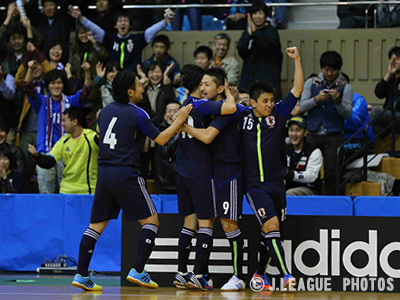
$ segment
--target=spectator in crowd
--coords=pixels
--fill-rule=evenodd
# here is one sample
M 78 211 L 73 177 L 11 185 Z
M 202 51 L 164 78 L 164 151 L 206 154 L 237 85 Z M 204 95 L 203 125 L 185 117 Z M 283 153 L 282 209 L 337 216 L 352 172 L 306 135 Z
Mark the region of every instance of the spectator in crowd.
M 205 70 L 209 69 L 211 65 L 213 56 L 213 52 L 212 51 L 209 47 L 205 46 L 201 46 L 197 48 L 194 53 L 195 63 L 198 67 L 199 66 Z
M 71 15 L 80 22 L 83 26 L 89 30 L 96 40 L 103 44 L 109 53 L 110 59 L 116 61 L 120 62 L 121 69 L 135 71 L 137 66 L 141 62 L 142 51 L 147 44 L 151 41 L 155 34 L 156 34 L 167 26 L 173 19 L 173 13 L 171 18 L 166 17 L 163 21 L 158 22 L 149 28 L 143 33 L 137 34 L 131 34 L 131 19 L 126 11 L 119 12 L 116 16 L 115 28 L 117 29 L 117 33 L 107 33 L 98 26 L 84 17 L 82 15 L 79 9 L 75 9 L 70 5 L 69 10 Z
M 82 63 L 82 67 L 85 71 L 85 81 L 83 89 L 78 91 L 75 95 L 67 97 L 63 92 L 66 81 L 65 72 L 60 70 L 53 70 L 47 73 L 44 78 L 45 84 L 45 88 L 49 91 L 48 96 L 42 95 L 34 88 L 33 82 L 33 71 L 38 63 L 33 60 L 28 63 L 29 70 L 27 71 L 24 83 L 24 89 L 30 103 L 38 116 L 38 122 L 37 145 L 38 152 L 49 153 L 51 149 L 64 134 L 64 131 L 61 125 L 62 114 L 65 109 L 71 106 L 75 106 L 82 107 L 90 93 L 92 82 L 90 72 L 90 65 L 86 62 Z M 61 160 L 57 165 L 49 170 L 38 167 L 38 180 L 40 193 L 48 193 L 52 194 L 57 192 L 57 187 L 61 180 L 61 175 L 63 166 Z
M 165 107 L 168 102 L 173 101 L 176 97 L 175 90 L 168 75 L 170 70 L 173 66 L 174 62 L 164 71 L 161 65 L 157 62 L 151 62 L 148 67 L 146 76 L 149 80 L 147 85 L 145 87 L 144 93 L 146 94 L 142 102 L 142 105 L 148 101 L 151 111 L 150 115 L 153 123 L 158 127 L 164 118 Z M 145 179 L 150 175 L 148 169 L 149 163 L 153 161 L 153 158 L 155 143 L 152 139 L 146 138 L 146 139 L 141 157 L 141 172 Z M 140 69 L 138 74 L 142 79 L 143 75 L 141 69 Z M 145 107 L 141 107 L 147 111 Z M 155 170 L 153 166 L 151 170 Z
M 229 35 L 224 33 L 219 33 L 214 37 L 213 46 L 214 54 L 214 58 L 211 64 L 211 67 L 218 67 L 223 68 L 227 75 L 228 84 L 232 86 L 237 86 L 239 82 L 239 77 L 240 69 L 238 61 L 232 56 L 227 56 L 228 51 L 229 53 L 231 39 Z
M 288 7 L 286 6 L 280 6 L 275 8 L 275 14 L 274 18 L 275 26 L 277 29 L 283 29 L 287 28 L 287 13 Z M 270 2 L 274 3 L 282 4 L 283 3 L 289 3 L 293 1 L 289 0 L 273 0 Z M 271 11 L 270 9 L 270 13 L 267 17 L 271 15 Z M 270 1 L 265 1 L 263 2 L 267 3 Z
M 53 69 L 62 70 L 64 70 L 64 67 L 66 63 L 68 57 L 65 56 L 65 52 L 63 49 L 62 44 L 60 40 L 55 39 L 49 42 L 49 47 L 47 50 L 46 55 L 49 62 Z
M 153 51 L 153 55 L 148 59 L 142 63 L 142 68 L 146 73 L 147 68 L 151 62 L 157 61 L 162 65 L 163 69 L 167 69 L 167 67 L 173 63 L 174 64 L 168 75 L 170 78 L 174 86 L 180 82 L 180 67 L 176 60 L 167 52 L 170 50 L 170 42 L 169 38 L 165 35 L 158 35 L 153 38 L 151 45 Z
M 344 138 L 346 142 L 343 148 L 342 157 L 343 160 L 347 160 L 345 167 L 341 172 L 341 175 L 344 180 L 348 180 L 352 183 L 362 182 L 362 173 L 360 168 L 347 169 L 347 166 L 356 160 L 361 158 L 363 154 L 361 150 L 365 143 L 364 135 L 364 131 L 362 131 L 355 136 L 352 140 L 347 140 L 361 129 L 366 129 L 367 124 L 370 122 L 370 116 L 368 110 L 368 105 L 364 97 L 353 92 L 353 104 L 351 117 L 345 120 L 344 131 Z M 378 173 L 368 169 L 367 174 L 367 181 L 380 183 L 381 192 L 380 192 L 381 196 L 387 195 L 391 193 L 394 185 L 395 177 L 385 173 Z M 367 133 L 368 140 L 373 142 L 368 148 L 368 152 L 372 153 L 373 145 L 375 142 L 375 137 L 371 126 L 369 125 Z M 344 73 L 342 72 L 344 79 L 347 83 L 350 83 L 349 77 Z
M 178 30 L 178 31 L 182 30 L 183 19 L 185 14 L 188 16 L 189 21 L 191 29 L 197 31 L 202 30 L 202 17 L 200 8 L 178 8 L 176 11 L 176 15 L 174 20 L 172 24 L 172 29 L 176 31 Z M 196 0 L 172 0 L 171 4 L 198 4 L 202 1 Z
M 243 60 L 242 72 L 240 82 L 240 88 L 249 88 L 252 83 L 259 79 L 267 80 L 275 87 L 276 91 L 274 96 L 278 101 L 282 98 L 281 89 L 281 78 L 282 56 L 281 47 L 278 30 L 269 24 L 266 25 L 266 17 L 268 14 L 268 8 L 264 3 L 258 2 L 254 2 L 249 10 L 248 19 L 248 30 L 244 31 L 238 43 L 237 47 L 239 54 Z
M 177 176 L 175 171 L 173 168 L 176 159 L 178 139 L 178 134 L 176 134 L 163 146 L 156 144 L 154 150 L 154 160 L 153 164 L 154 168 L 154 175 L 155 185 L 161 194 L 175 194 L 177 186 Z M 160 131 L 163 131 L 169 127 L 173 122 L 173 117 L 179 110 L 181 105 L 177 102 L 173 101 L 166 104 L 164 119 L 158 127 Z
M 69 57 L 69 40 L 72 21 L 68 14 L 68 5 L 69 0 L 42 0 L 43 9 L 43 13 L 40 12 L 38 4 L 31 13 L 32 15 L 33 25 L 36 26 L 39 31 L 43 36 L 43 43 L 37 47 L 44 50 L 49 49 L 52 41 L 56 39 L 61 39 L 62 47 L 65 53 L 65 57 Z M 30 2 L 38 2 L 38 0 L 33 0 Z M 58 6 L 60 6 L 60 10 L 58 10 Z
M 149 80 L 148 84 L 145 88 L 145 92 L 149 100 L 152 110 L 155 114 L 152 118 L 153 123 L 157 125 L 161 123 L 164 118 L 164 114 L 166 103 L 173 101 L 176 97 L 175 90 L 168 75 L 173 67 L 174 63 L 170 65 L 164 70 L 162 66 L 157 62 L 151 62 L 147 69 L 146 76 Z
M 62 120 L 64 132 L 68 134 L 60 138 L 48 154 L 42 152 L 38 153 L 36 149 L 33 145 L 29 145 L 29 151 L 33 156 L 35 161 L 41 168 L 48 169 L 52 168 L 62 159 L 64 166 L 60 188 L 60 193 L 65 194 L 94 194 L 97 180 L 97 170 L 98 166 L 97 161 L 99 155 L 98 140 L 96 132 L 86 128 L 85 117 L 82 109 L 72 106 L 64 110 Z
M 337 5 L 337 16 L 339 17 L 340 21 L 339 29 L 348 28 L 365 28 L 367 24 L 369 29 L 374 27 L 374 13 L 375 5 L 361 4 L 359 5 Z M 350 2 L 356 2 L 361 0 L 353 0 Z M 340 0 L 340 2 L 348 2 L 344 0 Z M 366 16 L 366 10 L 368 10 L 368 14 Z
M 227 17 L 226 22 L 226 29 L 229 30 L 246 30 L 246 8 L 244 7 L 231 7 L 231 8 Z M 231 0 L 232 4 L 241 4 L 248 3 L 248 0 Z
M 239 89 L 239 103 L 245 106 L 251 107 L 250 99 L 251 99 L 250 95 L 250 91 L 246 89 Z
M 320 171 L 322 164 L 322 154 L 321 150 L 311 145 L 307 141 L 306 136 L 308 132 L 306 120 L 300 117 L 292 117 L 287 124 L 288 128 L 289 144 L 286 145 L 286 160 L 289 171 L 286 177 L 286 195 L 291 196 L 321 195 L 321 188 Z
M 375 88 L 375 95 L 380 99 L 385 98 L 385 102 L 382 108 L 374 107 L 371 112 L 370 118 L 372 120 L 376 119 L 379 114 L 383 112 L 384 109 L 392 105 L 400 96 L 400 47 L 393 47 L 389 52 L 389 63 L 387 72 L 380 82 L 378 82 Z M 392 113 L 389 109 L 378 119 L 373 123 L 373 129 L 376 136 L 385 129 L 384 128 L 388 126 L 392 120 Z M 398 101 L 396 108 L 396 118 L 400 118 L 400 101 Z M 384 132 L 384 136 L 388 134 L 389 130 Z
M 122 6 L 125 0 L 96 0 L 96 10 L 89 10 L 87 1 L 78 1 L 80 10 L 81 10 L 83 15 L 87 17 L 87 18 L 107 32 L 114 32 L 114 19 L 116 14 L 118 10 L 122 9 Z
M 20 193 L 22 189 L 23 185 L 23 174 L 17 170 L 13 170 L 11 162 L 13 161 L 13 157 L 12 153 L 10 149 L 5 147 L 0 147 L 0 193 Z
M 24 92 L 23 83 L 29 68 L 27 63 L 32 60 L 36 60 L 38 62 L 33 66 L 32 77 L 32 83 L 36 91 L 42 95 L 46 94 L 45 84 L 43 80 L 44 74 L 52 70 L 53 69 L 51 65 L 34 45 L 29 42 L 27 46 L 27 52 L 23 63 L 19 68 L 15 80 L 16 89 L 23 95 L 23 102 L 20 110 L 18 126 L 17 128 L 16 145 L 21 146 L 27 162 L 27 175 L 29 179 L 35 172 L 35 163 L 31 160 L 27 150 L 29 144 L 36 144 L 37 137 L 38 117 L 36 111 L 32 108 L 27 96 Z
M 26 168 L 26 162 L 25 157 L 20 147 L 13 145 L 10 144 L 6 142 L 7 138 L 8 130 L 5 123 L 0 119 L 0 149 L 6 148 L 10 151 L 12 155 L 12 159 L 10 161 L 12 171 L 13 170 L 18 171 L 23 174 L 25 174 Z
M 104 107 L 109 104 L 113 102 L 115 102 L 114 97 L 113 89 L 112 86 L 112 82 L 114 78 L 118 71 L 122 71 L 118 63 L 114 61 L 109 61 L 105 66 L 104 70 L 100 73 L 100 77 L 105 78 L 105 83 L 101 86 L 100 90 L 101 92 L 102 106 Z M 103 66 L 99 66 L 100 68 Z
M 13 100 L 15 93 L 15 86 L 14 81 L 15 81 L 14 77 L 10 74 L 5 75 L 2 70 L 2 68 L 0 65 L 0 120 L 4 120 L 3 121 L 7 130 L 17 125 L 17 115 L 16 117 L 12 99 Z
M 83 61 L 87 61 L 91 66 L 91 71 L 92 79 L 94 79 L 96 72 L 96 68 L 97 62 L 106 59 L 108 55 L 108 53 L 104 46 L 97 42 L 89 31 L 84 27 L 80 24 L 78 24 L 76 30 L 75 38 L 74 43 L 71 50 L 69 61 L 73 73 L 77 78 L 83 82 L 84 78 L 84 72 L 81 68 Z
M 320 65 L 322 72 L 316 77 L 310 78 L 306 81 L 300 102 L 300 108 L 301 112 L 308 112 L 308 142 L 314 147 L 318 147 L 322 152 L 324 159 L 324 170 L 326 186 L 328 195 L 336 195 L 336 177 L 337 149 L 343 142 L 344 120 L 350 118 L 352 111 L 352 104 L 353 94 L 352 87 L 346 83 L 343 76 L 340 71 L 343 63 L 341 55 L 335 51 L 327 51 L 322 54 L 320 58 Z

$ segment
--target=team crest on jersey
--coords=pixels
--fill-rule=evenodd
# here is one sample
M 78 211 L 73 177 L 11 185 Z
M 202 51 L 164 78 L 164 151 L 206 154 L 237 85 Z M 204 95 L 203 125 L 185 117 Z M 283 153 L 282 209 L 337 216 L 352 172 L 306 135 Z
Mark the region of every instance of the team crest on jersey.
M 275 117 L 271 115 L 271 116 L 266 117 L 265 120 L 267 124 L 267 125 L 272 126 L 276 125 L 275 124 Z
M 131 52 L 133 51 L 134 45 L 133 41 L 130 39 L 128 40 L 127 49 L 130 53 Z
M 264 217 L 266 214 L 265 210 L 262 206 L 262 208 L 258 209 L 258 213 L 260 217 Z

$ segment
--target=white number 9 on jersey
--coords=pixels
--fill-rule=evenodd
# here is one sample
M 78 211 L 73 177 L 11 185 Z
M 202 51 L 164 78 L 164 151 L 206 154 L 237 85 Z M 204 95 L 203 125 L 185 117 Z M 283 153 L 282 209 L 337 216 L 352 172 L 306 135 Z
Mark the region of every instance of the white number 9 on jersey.
M 114 150 L 115 149 L 115 145 L 117 145 L 116 133 L 112 133 L 113 128 L 118 119 L 117 117 L 113 117 L 109 124 L 108 128 L 105 134 L 103 141 L 104 144 L 108 144 L 110 148 L 110 149 Z

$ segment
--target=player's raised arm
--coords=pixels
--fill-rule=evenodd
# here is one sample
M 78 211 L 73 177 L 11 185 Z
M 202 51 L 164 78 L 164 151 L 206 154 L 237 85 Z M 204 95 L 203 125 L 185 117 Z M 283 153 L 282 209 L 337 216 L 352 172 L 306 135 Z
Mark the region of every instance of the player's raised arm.
M 180 128 L 184 122 L 186 122 L 187 119 L 191 110 L 192 110 L 192 105 L 190 104 L 179 110 L 177 117 L 173 123 L 165 130 L 160 133 L 154 141 L 159 144 L 163 145 L 169 141 Z
M 221 109 L 221 115 L 223 115 L 232 114 L 236 112 L 237 106 L 236 108 L 236 103 L 234 98 L 230 92 L 229 87 L 227 80 L 226 78 L 225 80 L 225 89 L 226 99 L 224 103 L 222 104 Z
M 286 50 L 287 55 L 293 59 L 295 64 L 294 77 L 294 82 L 293 87 L 291 91 L 294 96 L 298 98 L 300 97 L 303 90 L 304 84 L 304 77 L 301 62 L 301 60 L 297 47 L 293 46 L 295 47 L 288 47 Z

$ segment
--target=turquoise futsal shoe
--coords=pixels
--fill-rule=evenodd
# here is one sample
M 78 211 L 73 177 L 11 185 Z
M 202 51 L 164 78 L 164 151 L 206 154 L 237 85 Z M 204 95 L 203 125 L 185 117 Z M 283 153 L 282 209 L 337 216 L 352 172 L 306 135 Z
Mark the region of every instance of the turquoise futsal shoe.
M 73 280 L 72 285 L 76 287 L 80 288 L 86 291 L 101 291 L 103 290 L 102 286 L 100 286 L 96 284 L 90 274 L 88 277 L 83 277 L 79 274 L 76 274 Z
M 154 289 L 158 288 L 158 284 L 155 282 L 151 280 L 150 276 L 145 269 L 142 273 L 138 273 L 134 268 L 132 268 L 129 273 L 127 277 L 127 280 L 133 283 L 139 284 L 140 286 L 148 288 Z

